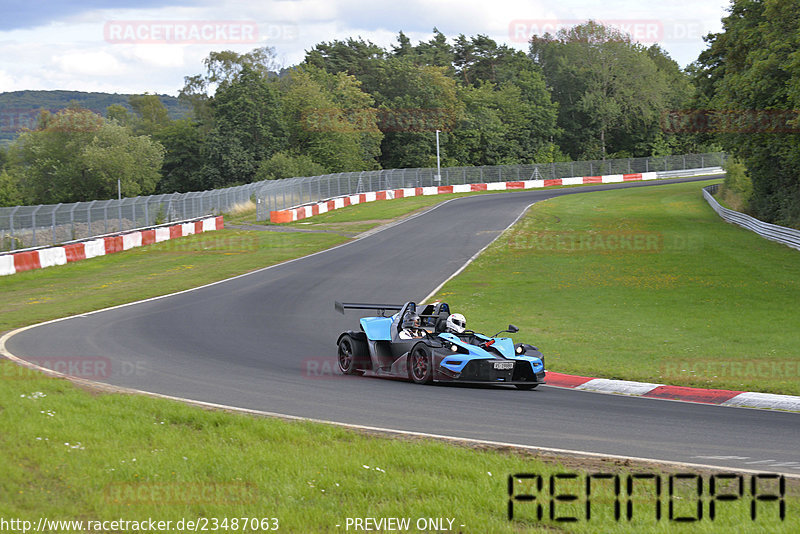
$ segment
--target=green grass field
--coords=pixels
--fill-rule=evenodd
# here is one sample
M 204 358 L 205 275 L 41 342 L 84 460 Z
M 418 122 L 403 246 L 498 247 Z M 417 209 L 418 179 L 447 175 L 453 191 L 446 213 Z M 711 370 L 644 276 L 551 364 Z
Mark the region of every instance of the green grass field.
M 347 532 L 347 518 L 410 518 L 413 532 L 419 518 L 450 518 L 453 532 L 794 532 L 800 531 L 800 486 L 788 479 L 785 522 L 778 520 L 778 503 L 758 501 L 758 519 L 751 520 L 748 476 L 743 498 L 719 505 L 716 519 L 710 520 L 709 473 L 696 472 L 704 481 L 703 520 L 684 524 L 669 520 L 668 473 L 654 466 L 484 450 L 424 440 L 378 437 L 326 425 L 268 419 L 206 410 L 160 399 L 87 390 L 0 360 L 0 519 L 142 520 L 199 521 L 212 531 L 265 531 L 273 522 L 233 526 L 233 518 L 277 518 L 280 532 Z M 798 377 L 708 377 L 698 374 L 720 363 L 791 362 L 791 336 L 798 326 L 790 311 L 798 296 L 798 253 L 721 222 L 700 197 L 700 183 L 556 198 L 533 206 L 527 216 L 439 294 L 466 314 L 471 327 L 493 332 L 511 321 L 523 329 L 517 336 L 534 342 L 545 352 L 550 370 L 715 387 L 734 387 L 785 393 L 797 391 Z M 223 230 L 67 265 L 0 278 L 0 331 L 200 285 L 343 243 L 347 238 L 331 233 Z M 298 226 L 333 232 L 360 224 L 359 232 L 442 200 L 424 197 L 344 208 Z M 614 519 L 614 494 L 608 485 L 592 491 L 592 519 L 585 519 L 585 480 L 591 473 L 621 475 L 621 520 Z M 633 521 L 626 520 L 626 478 L 631 472 L 661 477 L 661 520 L 656 520 L 653 486 L 642 485 L 633 498 Z M 515 520 L 507 519 L 508 477 L 522 472 L 543 476 L 542 492 L 523 479 L 511 478 L 514 495 L 535 494 L 543 506 L 543 521 L 537 520 L 535 503 L 515 501 Z M 563 492 L 580 496 L 575 502 L 556 501 L 556 516 L 576 516 L 577 523 L 550 520 L 549 476 L 575 474 L 578 479 L 557 481 Z M 696 501 L 683 485 L 672 499 L 675 515 L 696 516 Z M 249 222 L 249 214 L 233 221 Z
M 675 185 L 561 197 L 534 205 L 526 216 L 436 295 L 464 313 L 471 328 L 494 332 L 511 321 L 522 329 L 518 337 L 528 339 L 543 350 L 550 370 L 583 375 L 716 388 L 800 395 L 800 372 L 796 343 L 800 320 L 795 308 L 800 300 L 800 253 L 721 220 L 702 199 L 699 183 Z
M 212 532 L 249 531 L 267 532 L 260 520 L 277 517 L 280 532 L 346 532 L 347 518 L 410 518 L 409 532 L 503 533 L 508 532 L 725 532 L 796 532 L 800 529 L 800 489 L 796 480 L 787 481 L 785 520 L 780 521 L 778 502 L 759 502 L 755 522 L 750 518 L 750 487 L 739 501 L 719 503 L 716 519 L 710 520 L 709 473 L 697 473 L 706 489 L 701 501 L 703 520 L 685 525 L 669 520 L 669 501 L 674 505 L 673 516 L 696 517 L 695 479 L 678 484 L 671 500 L 667 491 L 669 474 L 651 466 L 630 467 L 615 461 L 543 460 L 532 455 L 470 448 L 425 440 L 378 437 L 326 425 L 247 416 L 207 410 L 161 399 L 84 391 L 64 380 L 47 378 L 7 362 L 0 362 L 0 496 L 0 518 L 27 520 L 36 525 L 39 519 L 96 521 L 125 520 L 172 521 L 171 533 L 180 519 L 199 521 Z M 611 482 L 597 482 L 591 495 L 592 515 L 585 519 L 585 482 L 589 473 L 611 473 L 621 475 L 620 521 L 613 515 L 615 495 Z M 508 521 L 508 476 L 523 474 L 539 475 L 545 481 L 540 491 L 535 481 L 513 477 L 513 495 L 537 495 L 537 503 L 515 501 L 514 521 Z M 636 480 L 631 521 L 626 520 L 626 476 L 632 473 L 659 476 L 663 489 L 658 499 L 653 481 Z M 574 475 L 578 478 L 557 480 L 556 493 L 577 495 L 574 502 L 549 502 L 549 477 L 554 474 Z M 416 521 L 427 518 L 452 518 L 447 530 L 417 529 Z M 548 519 L 551 507 L 557 517 L 574 516 L 579 520 L 569 525 Z M 761 493 L 778 492 L 777 482 L 762 481 Z M 228 519 L 228 527 L 211 528 L 214 520 Z M 256 518 L 259 522 L 244 529 L 242 518 Z M 661 520 L 655 519 L 656 501 L 661 502 Z M 538 521 L 536 504 L 542 504 L 543 520 Z M 102 531 L 133 532 L 130 527 Z
M 165 294 L 206 284 L 318 251 L 346 241 L 342 236 L 326 233 L 290 233 L 228 229 L 199 234 L 70 264 L 0 277 L 0 292 L 3 296 L 3 305 L 0 311 L 0 332 L 39 322 Z

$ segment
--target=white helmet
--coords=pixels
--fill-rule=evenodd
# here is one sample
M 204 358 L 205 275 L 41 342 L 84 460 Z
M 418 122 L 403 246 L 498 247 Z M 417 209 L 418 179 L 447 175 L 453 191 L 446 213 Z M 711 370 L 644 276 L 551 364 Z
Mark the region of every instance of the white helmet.
M 466 320 L 464 316 L 460 313 L 456 313 L 448 316 L 446 322 L 446 326 L 447 330 L 453 333 L 462 334 L 465 330 L 466 324 Z

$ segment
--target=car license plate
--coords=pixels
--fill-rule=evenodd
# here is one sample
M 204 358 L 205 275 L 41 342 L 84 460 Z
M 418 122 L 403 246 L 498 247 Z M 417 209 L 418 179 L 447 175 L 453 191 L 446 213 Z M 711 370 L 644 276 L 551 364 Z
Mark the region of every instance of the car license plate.
M 513 369 L 514 365 L 514 362 L 510 362 L 502 361 L 500 362 L 495 362 L 493 363 L 494 367 L 492 367 L 496 370 L 506 370 Z

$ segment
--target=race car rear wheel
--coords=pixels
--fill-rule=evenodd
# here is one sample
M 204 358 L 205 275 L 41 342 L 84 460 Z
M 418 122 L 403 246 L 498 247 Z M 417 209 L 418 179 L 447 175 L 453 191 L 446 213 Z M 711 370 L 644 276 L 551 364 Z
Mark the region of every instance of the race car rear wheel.
M 433 367 L 431 354 L 429 349 L 424 345 L 417 345 L 411 352 L 408 357 L 408 362 L 409 376 L 413 382 L 420 384 L 427 384 L 433 381 Z
M 526 390 L 526 391 L 535 389 L 539 384 L 535 383 L 533 384 L 517 384 L 515 385 L 518 389 L 522 390 Z
M 340 371 L 344 374 L 356 374 L 359 368 L 368 357 L 368 349 L 363 341 L 354 339 L 349 335 L 343 335 L 338 346 L 338 363 Z

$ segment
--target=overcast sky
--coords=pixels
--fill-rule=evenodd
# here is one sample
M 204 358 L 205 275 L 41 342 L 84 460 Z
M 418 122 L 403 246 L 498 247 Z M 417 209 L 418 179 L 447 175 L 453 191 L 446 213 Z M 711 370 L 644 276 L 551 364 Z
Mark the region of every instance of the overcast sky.
M 705 46 L 701 36 L 721 30 L 721 18 L 726 15 L 729 0 L 684 0 L 672 2 L 641 0 L 562 0 L 557 3 L 550 0 L 201 0 L 77 0 L 73 1 L 43 0 L 16 1 L 0 0 L 0 91 L 52 89 L 130 93 L 154 92 L 177 95 L 185 76 L 202 73 L 202 61 L 210 51 L 227 49 L 242 53 L 263 45 L 275 47 L 280 62 L 286 67 L 301 62 L 306 51 L 319 42 L 358 36 L 388 48 L 401 30 L 415 43 L 430 39 L 435 26 L 451 40 L 460 33 L 470 36 L 485 34 L 500 42 L 525 51 L 527 36 L 579 23 L 591 18 L 624 28 L 646 46 L 657 41 L 682 67 L 691 63 Z

